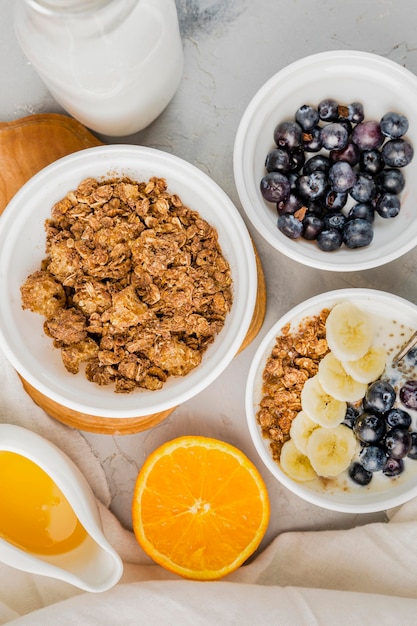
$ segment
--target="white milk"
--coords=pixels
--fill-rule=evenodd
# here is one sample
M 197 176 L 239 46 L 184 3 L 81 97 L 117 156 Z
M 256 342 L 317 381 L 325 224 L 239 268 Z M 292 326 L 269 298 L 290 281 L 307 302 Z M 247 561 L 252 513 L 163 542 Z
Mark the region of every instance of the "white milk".
M 15 0 L 14 20 L 16 35 L 24 52 L 58 103 L 75 118 L 94 131 L 111 136 L 126 136 L 145 128 L 162 112 L 172 98 L 180 82 L 183 66 L 183 54 L 176 9 L 174 0 Z

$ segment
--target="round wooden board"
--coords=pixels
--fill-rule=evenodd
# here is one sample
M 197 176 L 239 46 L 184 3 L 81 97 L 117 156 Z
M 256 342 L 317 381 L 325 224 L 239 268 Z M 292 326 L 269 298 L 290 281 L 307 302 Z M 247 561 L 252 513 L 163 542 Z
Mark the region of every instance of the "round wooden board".
M 0 215 L 12 197 L 25 182 L 44 167 L 62 157 L 83 149 L 103 144 L 81 124 L 72 118 L 58 114 L 37 114 L 9 122 L 0 123 Z M 129 418 L 110 418 L 98 417 L 80 413 L 64 407 L 48 398 L 21 377 L 23 387 L 36 404 L 52 417 L 65 424 L 81 430 L 102 434 L 112 434 L 116 435 L 131 434 L 145 430 L 157 425 L 169 416 L 176 407 L 156 414 Z M 258 284 L 257 299 L 250 327 L 239 352 L 248 346 L 258 333 L 263 323 L 266 307 L 266 291 L 264 275 L 259 255 L 254 247 L 257 264 Z

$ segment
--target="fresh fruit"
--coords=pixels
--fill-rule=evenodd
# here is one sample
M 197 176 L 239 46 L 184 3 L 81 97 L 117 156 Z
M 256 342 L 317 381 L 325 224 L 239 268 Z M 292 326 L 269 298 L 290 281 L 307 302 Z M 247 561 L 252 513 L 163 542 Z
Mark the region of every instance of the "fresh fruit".
M 417 460 L 417 432 L 412 432 L 410 433 L 411 437 L 411 447 L 409 452 L 407 456 L 413 460 Z
M 384 445 L 390 457 L 397 459 L 401 459 L 407 456 L 411 450 L 412 442 L 411 435 L 407 428 L 395 427 L 389 430 L 384 439 Z
M 343 367 L 342 363 L 337 359 L 331 351 L 319 362 L 318 373 L 318 378 L 321 385 L 325 392 L 339 400 L 349 402 L 355 402 L 362 399 L 367 389 L 367 385 L 356 380 L 349 375 Z
M 347 406 L 346 402 L 338 400 L 325 392 L 319 381 L 317 374 L 306 381 L 301 392 L 301 402 L 302 410 L 308 415 L 310 419 L 314 421 L 323 427 L 328 428 L 337 426 L 342 422 L 346 413 Z
M 306 482 L 316 478 L 316 473 L 313 468 L 308 457 L 304 454 L 295 446 L 294 442 L 291 439 L 285 442 L 281 450 L 280 460 L 281 468 L 289 477 L 298 482 Z
M 374 238 L 374 227 L 378 226 L 379 218 L 392 219 L 398 215 L 402 203 L 399 194 L 403 191 L 405 182 L 401 169 L 409 164 L 414 156 L 413 146 L 404 135 L 408 128 L 408 119 L 400 113 L 389 111 L 379 120 L 366 120 L 362 103 L 355 101 L 347 104 L 339 103 L 331 98 L 325 98 L 316 106 L 306 102 L 297 108 L 293 118 L 277 123 L 273 135 L 275 144 L 268 152 L 265 162 L 266 175 L 262 179 L 260 185 L 262 195 L 266 201 L 276 203 L 278 214 L 290 213 L 295 216 L 290 220 L 278 220 L 277 226 L 283 234 L 292 239 L 303 238 L 308 241 L 315 242 L 320 250 L 333 253 L 343 246 L 351 250 L 369 246 Z M 349 218 L 339 234 L 335 232 L 333 226 L 318 227 L 317 223 L 311 226 L 311 213 L 322 219 L 337 211 L 343 212 Z M 297 203 L 292 199 L 289 207 L 285 207 L 290 191 L 302 204 L 304 210 L 293 209 Z M 351 213 L 352 201 L 360 205 L 369 205 L 366 211 L 357 209 Z M 289 188 L 279 179 L 271 175 L 282 174 L 289 184 Z M 376 213 L 376 224 L 372 224 Z
M 334 356 L 342 362 L 356 360 L 361 358 L 369 351 L 373 338 L 372 322 L 370 316 L 351 302 L 347 301 L 343 301 L 335 305 L 332 309 L 326 321 L 326 336 L 328 345 Z
M 348 473 L 351 479 L 360 486 L 364 486 L 368 485 L 371 481 L 373 476 L 372 472 L 366 470 L 359 462 L 354 462 L 349 468 Z
M 411 415 L 407 412 L 397 407 L 393 407 L 385 416 L 387 423 L 390 428 L 398 427 L 407 428 L 411 427 L 412 421 Z
M 369 386 L 367 391 L 363 400 L 363 406 L 366 411 L 373 412 L 377 414 L 385 414 L 393 408 L 396 397 L 396 392 L 393 386 L 387 380 L 377 380 Z
M 297 123 L 301 126 L 304 131 L 308 131 L 315 127 L 318 123 L 320 118 L 317 110 L 313 107 L 309 105 L 303 105 L 295 112 L 295 119 Z
M 278 147 L 284 147 L 290 150 L 298 148 L 301 146 L 303 132 L 301 127 L 298 123 L 291 121 L 285 121 L 278 123 L 274 130 L 274 141 Z
M 404 406 L 410 409 L 417 409 L 417 380 L 409 380 L 400 388 L 399 395 L 401 401 Z
M 353 432 L 360 441 L 366 444 L 376 444 L 381 441 L 386 433 L 386 422 L 382 415 L 375 415 L 371 413 L 363 412 L 356 420 L 353 428 Z
M 262 178 L 260 185 L 260 189 L 263 196 L 267 201 L 275 202 L 280 202 L 288 197 L 290 190 L 290 185 L 286 176 L 279 172 L 271 171 Z
M 218 579 L 235 570 L 256 550 L 264 535 L 269 521 L 270 509 L 267 490 L 263 480 L 257 469 L 243 453 L 232 445 L 215 439 L 196 436 L 183 436 L 163 444 L 147 458 L 138 475 L 134 489 L 132 508 L 133 529 L 139 543 L 147 554 L 163 567 L 183 577 L 198 580 L 211 580 Z
M 357 442 L 352 430 L 341 424 L 333 428 L 319 428 L 313 431 L 310 436 L 308 441 L 307 448 L 308 457 L 313 468 L 319 476 L 328 477 L 338 476 L 342 472 L 348 468 L 356 451 L 357 446 Z
M 332 165 L 329 171 L 329 181 L 332 188 L 335 192 L 346 192 L 352 189 L 356 182 L 356 175 L 351 165 L 347 161 L 340 160 Z
M 339 229 L 333 227 L 325 229 L 320 232 L 317 237 L 317 244 L 320 249 L 324 251 L 331 251 L 336 250 L 341 247 L 343 242 L 341 233 Z
M 397 195 L 391 193 L 385 192 L 379 196 L 375 204 L 375 210 L 381 217 L 385 219 L 389 219 L 397 216 L 400 211 L 401 206 L 399 198 Z
M 362 448 L 359 455 L 360 462 L 364 469 L 368 471 L 373 473 L 378 471 L 382 471 L 385 465 L 388 456 L 386 452 L 383 447 L 376 445 L 370 445 Z
M 403 115 L 396 112 L 388 112 L 381 118 L 380 125 L 381 131 L 386 137 L 397 139 L 401 137 L 407 133 L 409 125 L 407 118 Z
M 386 142 L 382 148 L 382 157 L 387 166 L 395 168 L 404 167 L 410 163 L 414 155 L 414 150 L 410 143 L 406 139 L 392 139 Z
M 401 474 L 404 470 L 404 463 L 403 459 L 395 459 L 391 457 L 388 457 L 384 467 L 383 472 L 386 476 L 391 477 L 395 477 Z
M 367 352 L 360 359 L 345 361 L 342 364 L 345 371 L 354 379 L 361 383 L 369 384 L 378 379 L 384 371 L 386 365 L 387 355 L 386 350 L 382 347 L 371 346 Z
M 289 213 L 284 213 L 278 217 L 277 225 L 279 230 L 288 237 L 292 239 L 298 238 L 301 234 L 303 230 L 303 224 L 293 215 Z
M 356 218 L 348 221 L 343 230 L 343 242 L 348 248 L 352 249 L 364 247 L 370 244 L 373 239 L 374 233 L 372 225 L 368 220 L 360 218 Z
M 299 451 L 306 455 L 307 451 L 307 442 L 311 434 L 316 428 L 320 427 L 318 423 L 310 419 L 305 411 L 300 411 L 292 421 L 290 429 L 290 436 L 296 447 Z

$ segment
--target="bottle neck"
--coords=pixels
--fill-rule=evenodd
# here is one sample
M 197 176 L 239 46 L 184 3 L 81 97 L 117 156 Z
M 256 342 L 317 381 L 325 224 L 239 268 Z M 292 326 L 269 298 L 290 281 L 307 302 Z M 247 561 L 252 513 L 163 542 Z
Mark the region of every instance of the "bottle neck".
M 24 0 L 31 8 L 43 14 L 61 16 L 79 15 L 86 14 L 99 10 L 113 2 L 115 0 Z

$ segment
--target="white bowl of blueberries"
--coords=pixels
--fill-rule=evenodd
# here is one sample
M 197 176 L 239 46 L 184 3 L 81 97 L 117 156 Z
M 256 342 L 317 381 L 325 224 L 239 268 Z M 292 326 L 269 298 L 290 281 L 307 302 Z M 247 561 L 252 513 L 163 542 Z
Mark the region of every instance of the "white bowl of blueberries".
M 311 267 L 333 271 L 356 271 L 380 266 L 401 256 L 412 249 L 417 241 L 417 177 L 413 176 L 414 148 L 417 144 L 417 121 L 415 111 L 417 96 L 417 77 L 400 65 L 381 56 L 365 52 L 340 50 L 315 54 L 297 61 L 279 71 L 255 94 L 244 113 L 237 132 L 234 149 L 234 173 L 237 190 L 244 210 L 258 232 L 276 249 L 290 258 Z

